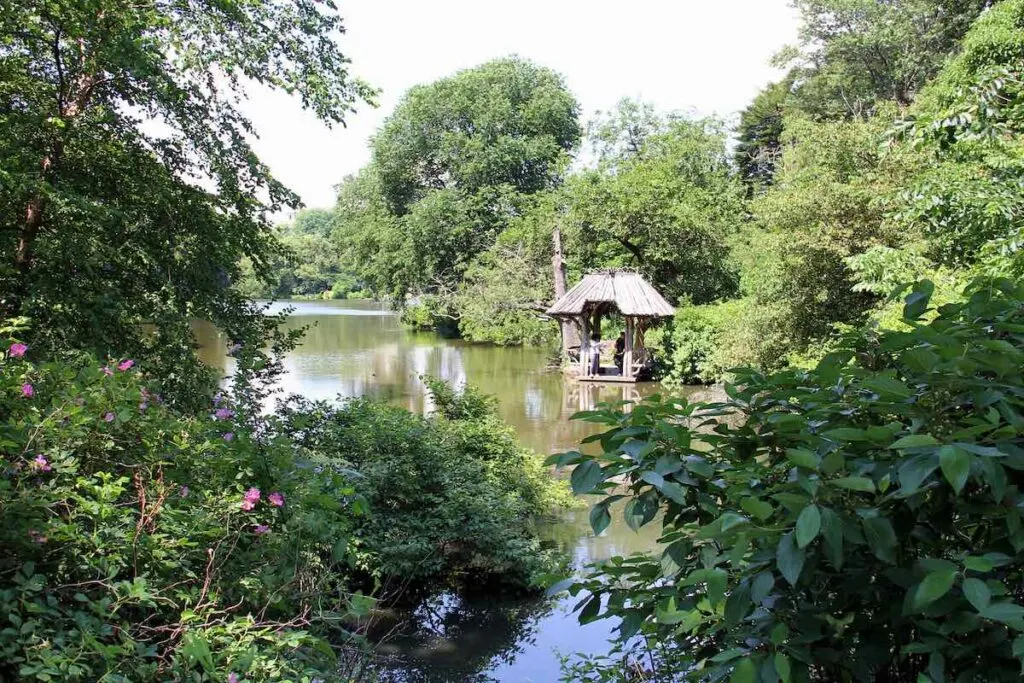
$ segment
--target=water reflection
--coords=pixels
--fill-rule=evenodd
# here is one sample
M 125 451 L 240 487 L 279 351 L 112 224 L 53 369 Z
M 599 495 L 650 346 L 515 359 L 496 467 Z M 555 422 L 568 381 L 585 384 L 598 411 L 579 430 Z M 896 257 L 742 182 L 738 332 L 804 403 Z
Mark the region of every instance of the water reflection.
M 285 324 L 290 329 L 307 327 L 302 344 L 284 359 L 287 374 L 280 386 L 287 393 L 298 393 L 313 399 L 362 396 L 380 397 L 417 412 L 431 410 L 421 375 L 430 374 L 459 384 L 468 381 L 498 398 L 502 418 L 514 427 L 525 444 L 543 453 L 571 448 L 594 429 L 590 424 L 569 421 L 567 417 L 580 410 L 589 410 L 602 401 L 637 400 L 659 390 L 656 384 L 627 385 L 578 383 L 566 380 L 559 371 L 547 369 L 549 351 L 535 348 L 509 348 L 470 344 L 425 333 L 413 333 L 401 328 L 396 316 L 377 303 L 364 301 L 293 302 L 294 311 Z M 231 372 L 231 360 L 226 354 L 227 340 L 210 325 L 197 323 L 196 330 L 204 362 Z

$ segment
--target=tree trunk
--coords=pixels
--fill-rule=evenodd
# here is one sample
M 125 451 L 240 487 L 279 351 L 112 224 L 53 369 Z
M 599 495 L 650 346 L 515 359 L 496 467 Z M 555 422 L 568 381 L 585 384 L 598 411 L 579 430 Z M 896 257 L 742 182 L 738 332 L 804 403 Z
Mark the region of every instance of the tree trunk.
M 556 225 L 552 233 L 553 245 L 553 253 L 552 262 L 554 286 L 554 296 L 556 302 L 567 292 L 566 279 L 566 267 L 563 256 L 560 227 Z M 569 357 L 569 348 L 580 345 L 579 331 L 572 321 L 561 319 L 559 321 L 562 344 L 562 355 L 564 360 Z

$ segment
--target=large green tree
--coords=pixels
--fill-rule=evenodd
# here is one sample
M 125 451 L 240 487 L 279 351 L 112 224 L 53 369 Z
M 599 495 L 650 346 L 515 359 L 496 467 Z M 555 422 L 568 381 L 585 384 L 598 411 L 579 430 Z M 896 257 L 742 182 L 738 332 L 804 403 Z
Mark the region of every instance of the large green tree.
M 596 166 L 573 177 L 569 184 L 569 220 L 575 227 L 576 241 L 568 246 L 569 253 L 577 252 L 584 267 L 636 267 L 669 297 L 701 303 L 734 293 L 737 279 L 728 262 L 728 239 L 738 230 L 743 214 L 741 187 L 730 166 L 723 131 L 716 122 L 675 117 L 652 118 L 650 111 L 627 101 L 592 127 L 600 153 Z
M 782 62 L 791 57 L 795 64 L 801 107 L 816 116 L 844 116 L 869 114 L 879 102 L 894 101 L 902 106 L 909 105 L 922 85 L 934 76 L 973 22 L 993 0 L 796 0 L 802 18 L 799 49 L 782 52 Z
M 38 352 L 87 347 L 103 355 L 146 354 L 152 367 L 181 384 L 199 372 L 187 325 L 191 317 L 208 317 L 239 339 L 262 325 L 229 286 L 244 255 L 260 270 L 275 250 L 268 215 L 299 204 L 297 197 L 274 179 L 249 146 L 254 130 L 238 105 L 248 83 L 291 92 L 326 123 L 340 123 L 357 101 L 372 97 L 372 89 L 352 77 L 338 43 L 343 26 L 333 3 L 307 0 L 256 1 L 170 0 L 130 3 L 107 0 L 0 0 L 0 239 L 8 256 L 0 273 L 0 299 L 5 315 L 27 316 L 31 321 L 29 339 Z
M 438 294 L 445 298 L 454 293 L 474 258 L 491 246 L 510 220 L 521 212 L 527 196 L 558 185 L 567 166 L 567 155 L 579 141 L 578 105 L 558 74 L 525 60 L 513 57 L 493 61 L 410 91 L 373 140 L 373 162 L 366 172 L 376 174 L 375 186 L 391 217 L 367 221 L 355 219 L 373 233 L 351 239 L 375 255 L 372 262 L 373 285 L 403 301 L 407 294 Z

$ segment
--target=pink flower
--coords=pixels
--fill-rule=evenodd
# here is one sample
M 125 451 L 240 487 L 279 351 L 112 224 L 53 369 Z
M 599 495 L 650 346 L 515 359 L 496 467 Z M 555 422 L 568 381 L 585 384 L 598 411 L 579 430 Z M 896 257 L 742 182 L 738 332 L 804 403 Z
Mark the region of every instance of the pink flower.
M 34 459 L 32 463 L 32 468 L 44 472 L 48 472 L 52 470 L 52 468 L 47 459 L 42 454 L 38 454 Z
M 190 489 L 187 485 L 184 485 L 180 487 L 179 493 L 180 497 L 184 498 L 188 497 Z
M 104 416 L 104 421 L 109 422 L 107 423 L 112 422 L 115 418 L 114 414 L 111 412 L 107 412 Z
M 144 401 L 139 404 L 139 411 L 143 411 L 147 410 L 149 406 L 147 402 Z
M 34 542 L 38 544 L 42 544 L 47 542 L 48 538 L 42 535 L 35 529 L 30 529 L 28 532 L 30 539 Z
M 269 532 L 270 530 L 269 526 L 265 525 L 256 525 L 253 532 L 259 535 L 264 534 Z
M 132 359 L 128 359 L 118 364 L 118 369 L 123 372 L 129 370 L 134 365 L 134 361 Z
M 268 501 L 273 505 L 277 507 L 283 507 L 285 503 L 284 498 L 282 494 L 278 492 L 273 492 L 268 495 Z
M 253 487 L 248 489 L 244 495 L 241 507 L 244 510 L 249 511 L 253 509 L 256 503 L 260 500 L 261 494 L 260 489 Z
M 34 389 L 32 385 L 28 383 L 24 383 L 21 388 L 23 397 L 30 398 L 34 396 Z
M 11 357 L 22 357 L 26 352 L 28 348 L 27 345 L 19 343 L 15 343 L 10 346 L 9 353 Z
M 101 369 L 103 373 L 108 376 L 112 376 L 113 372 L 109 366 L 105 366 Z
M 234 415 L 233 411 L 227 408 L 218 408 L 214 415 L 216 419 L 221 420 L 225 420 L 229 419 Z
M 239 679 L 237 675 L 233 672 L 231 672 L 228 676 L 228 683 L 239 683 Z
M 221 392 L 219 392 L 213 396 L 213 404 L 215 407 L 219 406 L 223 399 L 223 396 Z
M 233 432 L 228 432 L 221 435 L 224 440 L 229 442 L 233 440 L 234 436 Z

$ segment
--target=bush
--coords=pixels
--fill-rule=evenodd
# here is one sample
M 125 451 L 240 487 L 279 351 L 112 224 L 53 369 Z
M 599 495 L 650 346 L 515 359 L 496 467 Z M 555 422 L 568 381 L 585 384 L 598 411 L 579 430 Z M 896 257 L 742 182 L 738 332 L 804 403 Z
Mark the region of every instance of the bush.
M 625 413 L 609 407 L 579 416 L 607 426 L 600 456 L 569 453 L 554 457 L 560 465 L 573 464 L 572 482 L 575 492 L 606 494 L 589 515 L 596 532 L 609 525 L 609 503 L 625 497 L 624 520 L 635 529 L 663 516 L 662 557 L 611 558 L 571 590 L 590 592 L 581 602 L 581 621 L 619 617 L 618 662 L 579 660 L 568 671 L 574 680 L 615 680 L 642 662 L 661 680 L 730 681 L 1019 681 L 1024 663 L 1024 492 L 1024 287 L 1004 281 L 974 284 L 967 302 L 943 306 L 929 323 L 923 323 L 931 286 L 922 283 L 908 298 L 904 311 L 909 330 L 854 337 L 811 370 L 740 374 L 721 404 L 689 404 L 682 400 L 650 400 Z
M 722 341 L 728 327 L 733 323 L 746 303 L 742 299 L 698 306 L 680 306 L 673 320 L 668 347 L 670 355 L 668 381 L 679 384 L 709 384 L 720 380 L 729 368 L 722 363 L 725 357 Z
M 332 462 L 359 470 L 355 488 L 367 499 L 371 512 L 358 523 L 356 532 L 363 552 L 360 567 L 383 583 L 400 583 L 417 587 L 428 583 L 458 585 L 471 581 L 478 586 L 491 582 L 526 588 L 537 573 L 551 568 L 531 524 L 533 516 L 546 513 L 569 500 L 566 492 L 550 479 L 540 457 L 519 445 L 513 431 L 495 416 L 493 402 L 469 388 L 460 396 L 443 383 L 431 382 L 439 412 L 427 418 L 385 403 L 357 398 L 337 405 L 292 397 L 283 408 L 286 433 L 306 448 L 323 453 Z
M 3 448 L 0 482 L 0 669 L 0 680 L 52 681 L 226 680 L 231 673 L 250 681 L 277 680 L 303 681 L 337 668 L 331 649 L 321 639 L 347 603 L 342 569 L 350 559 L 348 540 L 362 503 L 344 477 L 330 468 L 315 470 L 286 443 L 244 426 L 224 400 L 199 417 L 185 417 L 164 406 L 129 361 L 102 367 L 88 357 L 75 364 L 28 363 L 21 345 L 12 345 L 0 364 L 0 436 Z

